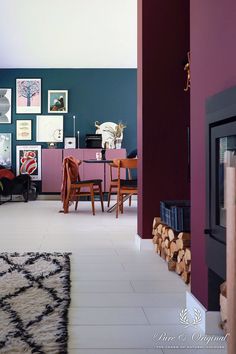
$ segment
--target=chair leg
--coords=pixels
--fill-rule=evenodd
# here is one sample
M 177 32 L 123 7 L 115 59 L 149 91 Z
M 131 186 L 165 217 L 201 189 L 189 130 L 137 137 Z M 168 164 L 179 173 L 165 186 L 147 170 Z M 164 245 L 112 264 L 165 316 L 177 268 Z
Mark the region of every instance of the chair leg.
M 124 205 L 124 196 L 122 193 L 121 198 L 121 212 L 123 215 Z
M 91 185 L 90 188 L 91 197 L 92 209 L 93 215 L 95 215 L 95 211 L 94 198 L 94 194 L 93 185 Z
M 108 198 L 108 202 L 107 206 L 109 209 L 110 203 L 110 201 L 112 188 L 110 185 L 109 189 Z
M 102 187 L 100 183 L 99 187 L 99 191 L 101 204 L 102 212 L 104 212 L 103 196 L 102 191 Z
M 77 211 L 78 204 L 79 200 L 79 196 L 76 197 L 75 210 Z M 78 190 L 78 193 L 80 193 L 80 187 Z
M 132 198 L 132 196 L 130 196 L 129 199 L 129 206 L 131 206 Z
M 117 219 L 119 215 L 120 203 L 120 194 L 118 189 L 117 193 L 117 197 L 116 210 L 116 217 Z

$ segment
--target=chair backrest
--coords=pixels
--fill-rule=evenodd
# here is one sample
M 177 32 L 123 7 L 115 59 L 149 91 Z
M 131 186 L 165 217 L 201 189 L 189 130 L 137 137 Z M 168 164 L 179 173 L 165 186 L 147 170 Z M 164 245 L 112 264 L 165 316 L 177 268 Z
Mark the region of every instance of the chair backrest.
M 129 179 L 132 179 L 131 172 L 132 169 L 137 169 L 138 158 L 131 159 L 127 158 L 125 159 L 114 159 L 113 162 L 114 165 L 117 166 L 118 170 L 118 184 L 120 180 L 120 169 L 123 168 L 128 170 L 128 173 Z
M 131 169 L 129 170 L 133 169 L 137 169 L 137 164 L 138 160 L 137 158 L 131 159 L 127 158 L 125 159 L 114 159 L 113 162 L 118 168 L 122 168 Z

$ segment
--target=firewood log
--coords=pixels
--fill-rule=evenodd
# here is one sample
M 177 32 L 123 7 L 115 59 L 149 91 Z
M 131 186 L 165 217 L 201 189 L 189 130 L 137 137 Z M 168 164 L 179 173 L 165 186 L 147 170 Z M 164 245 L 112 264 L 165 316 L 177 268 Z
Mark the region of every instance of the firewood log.
M 163 225 L 161 222 L 157 227 L 157 231 L 160 236 L 162 233 L 162 229 Z
M 174 231 L 170 228 L 168 231 L 168 236 L 170 241 L 173 241 L 175 239 L 175 235 Z
M 173 240 L 170 244 L 170 248 L 172 256 L 175 252 L 179 251 L 178 250 L 176 244 L 175 240 L 174 242 Z
M 153 224 L 153 229 L 155 230 L 157 227 L 161 222 L 161 221 L 160 217 L 154 217 Z
M 178 238 L 184 240 L 190 240 L 191 239 L 191 235 L 189 233 L 181 232 L 178 234 Z
M 184 263 L 183 259 L 185 252 L 184 250 L 181 250 L 178 252 L 177 261 L 179 263 L 183 261 Z
M 190 280 L 190 273 L 184 270 L 181 275 L 181 277 L 185 283 L 185 284 L 189 284 Z
M 184 260 L 186 264 L 190 264 L 191 260 L 191 250 L 188 248 L 186 248 L 185 251 Z
M 177 239 L 176 243 L 178 250 L 180 250 L 184 249 L 188 247 L 190 247 L 190 243 L 191 241 L 189 240 Z
M 158 236 L 154 236 L 152 240 L 153 244 L 157 244 L 158 238 Z
M 172 258 L 171 258 L 168 263 L 168 270 L 171 271 L 175 271 L 176 269 L 176 261 Z
M 184 269 L 184 263 L 182 260 L 180 263 L 176 263 L 176 272 L 179 276 L 180 275 L 183 273 Z

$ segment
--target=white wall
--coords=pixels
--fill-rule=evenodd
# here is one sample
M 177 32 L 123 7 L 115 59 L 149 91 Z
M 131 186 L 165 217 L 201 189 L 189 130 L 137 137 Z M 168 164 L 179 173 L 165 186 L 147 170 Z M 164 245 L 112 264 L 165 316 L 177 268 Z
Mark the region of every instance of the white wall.
M 1 15 L 0 28 L 0 68 L 137 68 L 137 0 L 18 0 L 0 0 L 0 11 Z

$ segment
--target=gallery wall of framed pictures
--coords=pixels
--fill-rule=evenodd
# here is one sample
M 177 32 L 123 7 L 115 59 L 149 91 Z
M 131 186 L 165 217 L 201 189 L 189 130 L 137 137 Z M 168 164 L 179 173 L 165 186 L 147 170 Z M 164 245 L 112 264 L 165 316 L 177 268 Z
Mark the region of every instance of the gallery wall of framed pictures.
M 0 124 L 13 125 L 16 130 L 12 133 L 9 132 L 9 125 L 5 132 L 0 132 L 0 165 L 7 168 L 16 167 L 16 174 L 25 173 L 30 174 L 33 180 L 41 180 L 41 145 L 29 145 L 30 142 L 34 140 L 39 143 L 63 143 L 64 119 L 64 114 L 69 112 L 68 105 L 68 90 L 47 90 L 46 96 L 48 100 L 47 105 L 48 111 L 46 116 L 42 114 L 42 78 L 25 78 L 15 78 L 15 88 L 0 88 Z M 14 155 L 12 153 L 12 139 L 14 138 L 16 142 Z M 15 121 L 12 120 L 12 111 L 15 109 L 16 116 Z M 27 119 L 27 115 L 33 116 L 33 119 Z M 14 93 L 15 103 L 13 100 L 13 92 Z M 13 155 L 16 161 L 13 162 Z M 17 144 L 21 141 L 21 145 Z
M 63 116 L 63 142 L 56 142 L 57 148 L 77 146 L 78 135 L 79 130 L 80 148 L 85 148 L 86 133 L 95 133 L 95 121 L 112 121 L 116 122 L 123 121 L 127 126 L 125 133 L 124 142 L 127 151 L 131 151 L 136 145 L 136 136 L 137 102 L 136 98 L 137 86 L 137 69 L 108 69 L 56 68 L 0 68 L 0 134 L 11 134 L 11 165 L 15 171 L 16 165 L 16 145 L 40 145 L 44 149 L 49 147 L 49 143 L 37 141 L 37 116 L 43 115 L 51 117 L 61 115 Z M 22 95 L 26 96 L 27 89 L 29 93 L 29 98 L 19 96 Z M 32 95 L 38 98 L 29 99 Z

